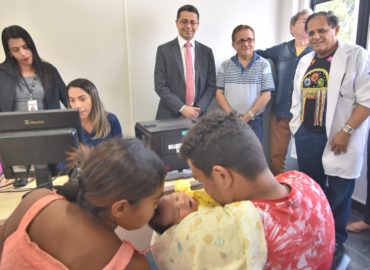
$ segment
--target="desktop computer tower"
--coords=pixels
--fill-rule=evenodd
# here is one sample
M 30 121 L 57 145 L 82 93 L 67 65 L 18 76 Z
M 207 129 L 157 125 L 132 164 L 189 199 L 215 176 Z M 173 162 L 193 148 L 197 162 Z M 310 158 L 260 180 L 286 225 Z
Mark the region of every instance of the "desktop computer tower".
M 179 153 L 183 137 L 187 134 L 189 129 L 194 125 L 193 121 L 188 119 L 168 119 L 164 120 L 158 120 L 141 122 L 137 122 L 135 126 L 135 133 L 137 138 L 141 140 L 144 144 L 152 149 L 163 161 L 167 172 L 176 171 L 181 171 L 189 168 L 187 162 L 180 159 Z

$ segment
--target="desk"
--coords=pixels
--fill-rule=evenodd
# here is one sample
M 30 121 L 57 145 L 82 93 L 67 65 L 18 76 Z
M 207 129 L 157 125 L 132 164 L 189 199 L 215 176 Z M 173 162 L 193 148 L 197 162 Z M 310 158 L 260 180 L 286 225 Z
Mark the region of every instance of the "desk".
M 0 191 L 9 191 L 11 192 L 4 193 L 0 193 L 0 220 L 6 219 L 14 210 L 20 202 L 22 198 L 23 195 L 31 189 L 34 189 L 36 186 L 36 181 L 34 180 L 30 182 L 25 186 L 20 188 L 14 188 L 13 185 L 10 185 L 0 189 Z M 53 183 L 55 185 L 61 185 L 65 183 L 68 179 L 68 176 L 64 175 L 66 176 L 61 176 L 56 179 Z

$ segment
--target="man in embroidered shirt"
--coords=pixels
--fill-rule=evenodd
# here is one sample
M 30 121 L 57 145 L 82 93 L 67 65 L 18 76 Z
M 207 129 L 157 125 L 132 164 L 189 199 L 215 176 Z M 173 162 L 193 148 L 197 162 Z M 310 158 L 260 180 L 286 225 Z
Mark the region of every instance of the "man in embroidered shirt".
M 233 30 L 232 37 L 232 47 L 236 50 L 237 54 L 230 59 L 226 60 L 221 66 L 217 75 L 217 82 L 216 99 L 220 107 L 227 112 L 236 111 L 244 122 L 249 124 L 255 132 L 261 143 L 263 138 L 263 132 L 262 113 L 266 105 L 269 101 L 271 97 L 271 91 L 274 91 L 274 84 L 271 72 L 271 68 L 269 62 L 254 52 L 255 38 L 255 34 L 253 28 L 247 25 L 239 25 Z
M 188 118 L 197 118 L 201 115 L 206 113 L 208 107 L 214 96 L 216 88 L 215 64 L 212 50 L 208 47 L 194 40 L 194 36 L 199 26 L 199 12 L 193 5 L 186 5 L 179 8 L 177 13 L 176 26 L 178 30 L 178 37 L 173 40 L 158 47 L 157 51 L 154 75 L 155 85 L 155 90 L 160 99 L 156 116 L 156 119 L 176 118 L 182 116 Z M 191 58 L 186 61 L 187 52 L 186 43 L 190 43 L 190 50 Z M 189 88 L 193 91 L 190 96 L 193 99 L 188 102 L 186 101 L 187 91 Z M 192 79 L 192 85 L 187 85 L 189 80 L 189 75 Z M 193 67 L 186 67 L 188 62 Z
M 336 237 L 336 244 L 339 248 L 347 239 L 346 225 L 348 221 L 351 205 L 351 198 L 355 184 L 355 179 L 359 177 L 362 169 L 363 157 L 368 129 L 368 123 L 367 119 L 370 113 L 370 96 L 369 92 L 370 84 L 370 57 L 366 50 L 357 45 L 343 44 L 336 39 L 339 31 L 338 18 L 331 12 L 318 12 L 309 16 L 305 25 L 309 38 L 310 44 L 314 51 L 301 58 L 296 70 L 291 112 L 293 116 L 290 122 L 290 128 L 295 140 L 299 170 L 307 174 L 317 182 L 326 194 L 334 216 Z

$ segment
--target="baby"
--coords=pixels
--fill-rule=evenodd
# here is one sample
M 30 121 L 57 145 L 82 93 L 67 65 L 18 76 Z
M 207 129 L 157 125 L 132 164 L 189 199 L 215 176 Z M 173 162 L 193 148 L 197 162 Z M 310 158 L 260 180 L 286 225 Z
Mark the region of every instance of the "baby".
M 190 191 L 190 185 L 185 186 L 185 189 L 176 183 L 173 193 L 162 197 L 153 218 L 148 223 L 158 234 L 154 234 L 151 243 L 151 250 L 155 261 L 159 269 L 263 269 L 267 256 L 266 242 L 262 222 L 257 209 L 250 200 L 230 203 L 222 206 L 214 200 L 203 190 Z
M 192 191 L 190 188 L 190 183 L 185 180 L 178 180 L 175 184 L 173 193 L 162 196 L 156 209 L 153 218 L 149 222 L 150 227 L 156 232 L 161 234 L 173 225 L 177 224 L 190 214 L 198 210 L 198 207 L 212 207 L 221 205 L 211 197 L 203 190 L 198 190 Z

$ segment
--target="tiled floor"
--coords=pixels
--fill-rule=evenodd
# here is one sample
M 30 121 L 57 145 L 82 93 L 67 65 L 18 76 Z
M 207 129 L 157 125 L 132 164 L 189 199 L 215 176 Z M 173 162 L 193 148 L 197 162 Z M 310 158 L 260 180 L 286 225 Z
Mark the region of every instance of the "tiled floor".
M 350 270 L 363 270 L 370 269 L 370 230 L 360 233 L 350 233 L 348 239 L 344 245 L 344 252 L 351 260 L 349 265 L 347 269 Z M 350 218 L 350 222 L 357 221 L 362 219 L 362 214 L 356 211 L 357 210 L 352 210 Z M 339 269 L 346 269 L 344 268 L 336 268 Z

